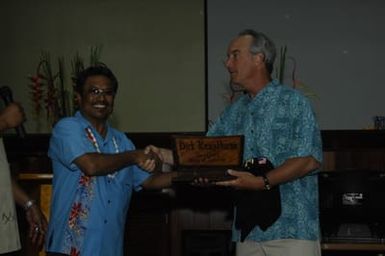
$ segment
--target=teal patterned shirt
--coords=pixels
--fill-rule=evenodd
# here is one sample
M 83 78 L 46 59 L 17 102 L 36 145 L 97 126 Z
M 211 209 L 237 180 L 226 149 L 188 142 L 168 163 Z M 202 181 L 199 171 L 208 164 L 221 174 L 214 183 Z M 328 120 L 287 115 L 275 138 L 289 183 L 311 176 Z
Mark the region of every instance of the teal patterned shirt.
M 208 132 L 207 136 L 240 135 L 245 135 L 244 159 L 263 156 L 268 158 L 276 167 L 283 164 L 288 158 L 312 156 L 321 163 L 322 159 L 322 149 L 320 133 L 312 108 L 306 97 L 296 90 L 280 84 L 274 79 L 252 99 L 248 94 L 242 95 L 232 104 L 227 107 Z M 282 212 L 278 220 L 270 227 L 266 231 L 262 231 L 258 226 L 251 231 L 245 240 L 263 241 L 281 239 L 292 239 L 315 240 L 319 239 L 318 184 L 316 170 L 302 178 L 280 185 Z M 233 241 L 240 241 L 240 232 L 233 227 Z

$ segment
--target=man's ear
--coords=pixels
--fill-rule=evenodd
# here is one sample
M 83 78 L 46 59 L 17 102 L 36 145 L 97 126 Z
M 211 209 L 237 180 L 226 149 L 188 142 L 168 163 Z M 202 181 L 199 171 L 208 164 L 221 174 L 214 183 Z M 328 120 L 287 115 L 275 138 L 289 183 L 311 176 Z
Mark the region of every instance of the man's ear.
M 254 62 L 257 66 L 258 65 L 264 64 L 265 57 L 263 53 L 256 53 L 254 56 L 253 54 Z
M 74 101 L 76 105 L 79 105 L 81 102 L 81 96 L 79 92 L 75 92 L 74 97 Z

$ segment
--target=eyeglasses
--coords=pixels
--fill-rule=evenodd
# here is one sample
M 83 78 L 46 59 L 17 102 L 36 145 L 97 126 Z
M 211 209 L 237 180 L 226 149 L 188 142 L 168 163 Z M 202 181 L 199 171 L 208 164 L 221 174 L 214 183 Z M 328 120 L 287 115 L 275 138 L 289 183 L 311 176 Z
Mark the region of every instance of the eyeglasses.
M 110 89 L 102 89 L 94 87 L 95 88 L 91 88 L 88 92 L 91 96 L 113 96 L 115 95 L 115 91 L 114 90 L 109 88 Z

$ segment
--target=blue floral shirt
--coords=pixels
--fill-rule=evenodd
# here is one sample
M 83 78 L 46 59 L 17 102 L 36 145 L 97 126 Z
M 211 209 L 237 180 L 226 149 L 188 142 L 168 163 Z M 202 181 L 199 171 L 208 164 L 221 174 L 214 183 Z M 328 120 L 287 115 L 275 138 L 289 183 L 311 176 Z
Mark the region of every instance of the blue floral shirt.
M 219 118 L 209 130 L 207 135 L 212 136 L 235 135 L 245 135 L 244 159 L 249 159 L 254 157 L 265 156 L 276 166 L 283 164 L 288 158 L 312 156 L 321 163 L 322 159 L 322 149 L 320 133 L 316 120 L 309 102 L 303 95 L 296 90 L 280 84 L 274 79 L 252 99 L 247 93 L 243 95 L 225 109 Z M 281 239 L 294 239 L 315 240 L 319 239 L 318 180 L 314 172 L 302 178 L 280 185 L 282 212 L 278 220 L 270 227 L 266 231 L 262 231 L 258 226 L 253 229 L 247 237 L 246 240 L 263 241 Z M 240 241 L 240 233 L 233 225 L 233 241 Z
M 133 164 L 110 175 L 92 177 L 84 175 L 74 163 L 75 159 L 89 152 L 114 153 L 135 149 L 133 144 L 124 133 L 118 131 L 108 126 L 107 134 L 104 139 L 78 111 L 74 117 L 61 119 L 54 128 L 50 142 L 48 154 L 52 161 L 53 169 L 53 191 L 49 226 L 46 238 L 46 251 L 74 255 L 93 255 L 97 256 L 112 255 L 118 256 L 123 255 L 123 246 L 124 230 L 128 208 L 133 190 L 139 190 L 143 181 L 150 175 Z

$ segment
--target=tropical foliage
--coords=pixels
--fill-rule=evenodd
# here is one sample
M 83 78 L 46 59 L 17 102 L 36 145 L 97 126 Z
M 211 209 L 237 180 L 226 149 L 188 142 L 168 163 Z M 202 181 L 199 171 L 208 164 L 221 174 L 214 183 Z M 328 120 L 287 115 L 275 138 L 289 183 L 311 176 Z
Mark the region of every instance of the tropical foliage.
M 55 63 L 52 62 L 51 54 L 46 51 L 42 51 L 39 59 L 35 73 L 32 75 L 28 76 L 32 103 L 35 116 L 39 119 L 44 112 L 45 112 L 47 120 L 52 124 L 56 123 L 60 118 L 72 115 L 76 108 L 76 103 L 74 99 L 74 93 L 73 89 L 76 81 L 77 74 L 85 68 L 85 62 L 78 52 L 75 55 L 71 60 L 71 72 L 68 74 L 65 69 L 66 68 L 64 57 L 57 57 Z M 94 65 L 100 62 L 101 51 L 102 47 L 91 47 L 89 61 L 88 65 Z

